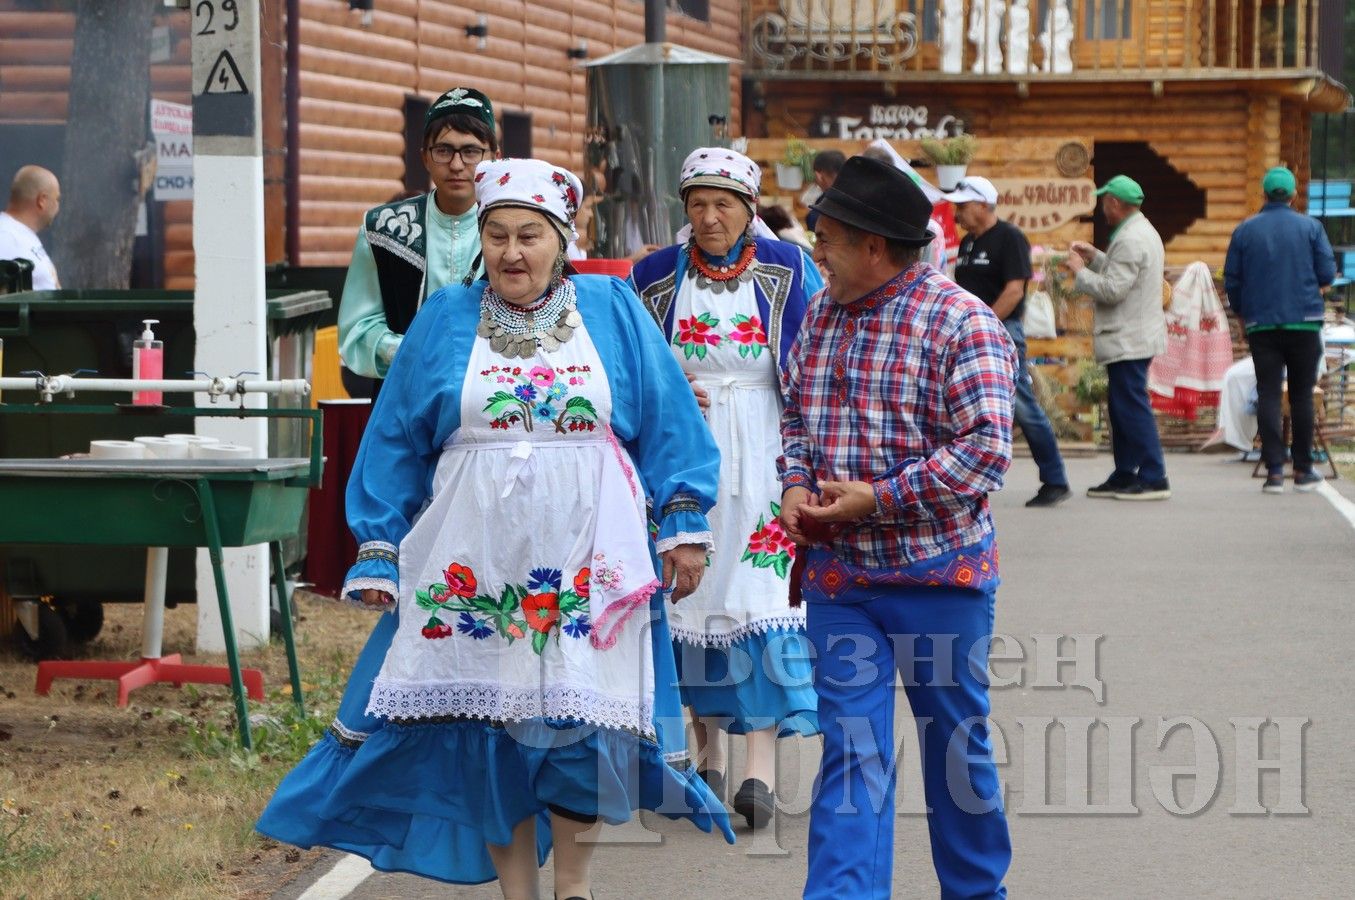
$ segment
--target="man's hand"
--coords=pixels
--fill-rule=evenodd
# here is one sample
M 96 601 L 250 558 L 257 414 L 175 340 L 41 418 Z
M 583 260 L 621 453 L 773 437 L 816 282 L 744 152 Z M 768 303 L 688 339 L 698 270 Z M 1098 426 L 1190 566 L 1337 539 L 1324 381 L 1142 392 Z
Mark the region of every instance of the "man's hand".
M 656 244 L 645 244 L 640 248 L 633 252 L 627 259 L 632 262 L 638 262 L 653 253 L 662 248 L 662 245 Z
M 815 505 L 802 507 L 803 514 L 811 519 L 823 523 L 854 522 L 876 513 L 877 507 L 873 485 L 863 481 L 820 481 L 820 495 Z
M 369 608 L 378 609 L 384 609 L 390 606 L 394 601 L 393 597 L 388 593 L 374 589 L 365 589 L 361 591 L 360 598 L 363 605 Z
M 692 388 L 693 394 L 703 414 L 709 410 L 711 403 L 709 392 L 704 388 L 696 384 L 696 376 L 686 372 L 686 377 Z
M 1088 265 L 1087 263 L 1079 253 L 1074 252 L 1070 252 L 1066 257 L 1064 261 L 1065 268 L 1075 276 Z
M 1082 261 L 1089 264 L 1096 257 L 1096 250 L 1091 244 L 1081 241 L 1072 241 L 1069 246 L 1070 254 L 1074 254 L 1081 258 Z
M 670 601 L 676 603 L 692 593 L 697 589 L 706 568 L 706 549 L 704 545 L 696 544 L 682 544 L 662 554 L 663 586 L 665 591 L 671 590 Z
M 781 504 L 781 509 L 779 517 L 782 527 L 793 542 L 800 546 L 809 546 L 812 542 L 804 532 L 802 517 L 806 509 L 819 506 L 819 496 L 803 487 L 790 487 L 784 491 Z

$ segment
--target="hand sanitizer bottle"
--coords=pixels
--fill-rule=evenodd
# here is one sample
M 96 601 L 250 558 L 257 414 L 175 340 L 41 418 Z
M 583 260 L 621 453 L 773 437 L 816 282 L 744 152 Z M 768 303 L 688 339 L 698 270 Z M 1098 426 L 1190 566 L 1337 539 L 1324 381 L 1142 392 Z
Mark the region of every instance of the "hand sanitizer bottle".
M 140 339 L 133 343 L 133 379 L 159 380 L 163 379 L 163 342 L 155 339 L 151 326 L 159 323 L 157 319 L 147 319 L 142 321 L 145 327 Z M 159 391 L 133 391 L 132 405 L 158 406 L 163 403 L 163 395 Z

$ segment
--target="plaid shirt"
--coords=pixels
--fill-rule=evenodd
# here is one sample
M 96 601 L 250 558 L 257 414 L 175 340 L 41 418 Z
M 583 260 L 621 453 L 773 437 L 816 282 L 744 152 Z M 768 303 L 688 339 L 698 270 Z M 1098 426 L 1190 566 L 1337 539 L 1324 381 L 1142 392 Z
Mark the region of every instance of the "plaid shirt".
M 782 421 L 783 455 L 777 461 L 782 487 L 813 487 L 821 480 L 873 482 L 878 511 L 860 524 L 848 524 L 837 533 L 832 549 L 846 563 L 874 568 L 902 569 L 981 542 L 993 532 L 986 493 L 999 488 L 1010 462 L 1015 353 L 1005 329 L 988 307 L 928 265 L 918 262 L 850 306 L 837 304 L 823 291 L 813 300 L 788 360 L 785 407 Z

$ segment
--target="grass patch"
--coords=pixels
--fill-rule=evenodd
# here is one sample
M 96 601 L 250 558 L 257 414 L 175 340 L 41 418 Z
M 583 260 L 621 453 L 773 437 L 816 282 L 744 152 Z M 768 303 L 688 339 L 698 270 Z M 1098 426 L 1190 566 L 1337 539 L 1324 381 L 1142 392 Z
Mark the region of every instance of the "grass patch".
M 6 647 L 0 651 L 0 851 L 0 897 L 39 900 L 47 898 L 261 898 L 269 896 L 315 855 L 271 842 L 253 832 L 253 824 L 279 781 L 323 733 L 335 711 L 352 664 L 374 622 L 369 614 L 328 600 L 299 595 L 298 649 L 308 714 L 300 715 L 292 702 L 282 643 L 244 654 L 243 663 L 264 670 L 267 700 L 250 704 L 255 750 L 247 754 L 239 748 L 230 693 L 226 687 L 152 685 L 133 692 L 128 708 L 117 708 L 113 682 L 58 680 L 47 698 L 34 695 L 35 666 Z M 91 659 L 134 659 L 140 648 L 140 605 L 109 604 L 104 632 L 80 654 Z M 187 605 L 166 612 L 165 652 L 182 652 L 186 661 L 222 663 L 222 658 L 192 654 L 197 609 Z

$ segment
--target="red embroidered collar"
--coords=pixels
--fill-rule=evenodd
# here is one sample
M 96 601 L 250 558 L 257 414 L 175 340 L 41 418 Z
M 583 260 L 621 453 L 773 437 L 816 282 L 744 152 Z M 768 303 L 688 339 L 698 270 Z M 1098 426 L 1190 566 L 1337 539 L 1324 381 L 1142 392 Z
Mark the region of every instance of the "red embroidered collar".
M 690 262 L 700 275 L 711 281 L 720 282 L 729 281 L 741 275 L 754 261 L 756 250 L 755 242 L 746 239 L 743 249 L 737 259 L 731 265 L 715 267 L 706 262 L 700 249 L 693 240 L 688 247 L 688 254 Z

